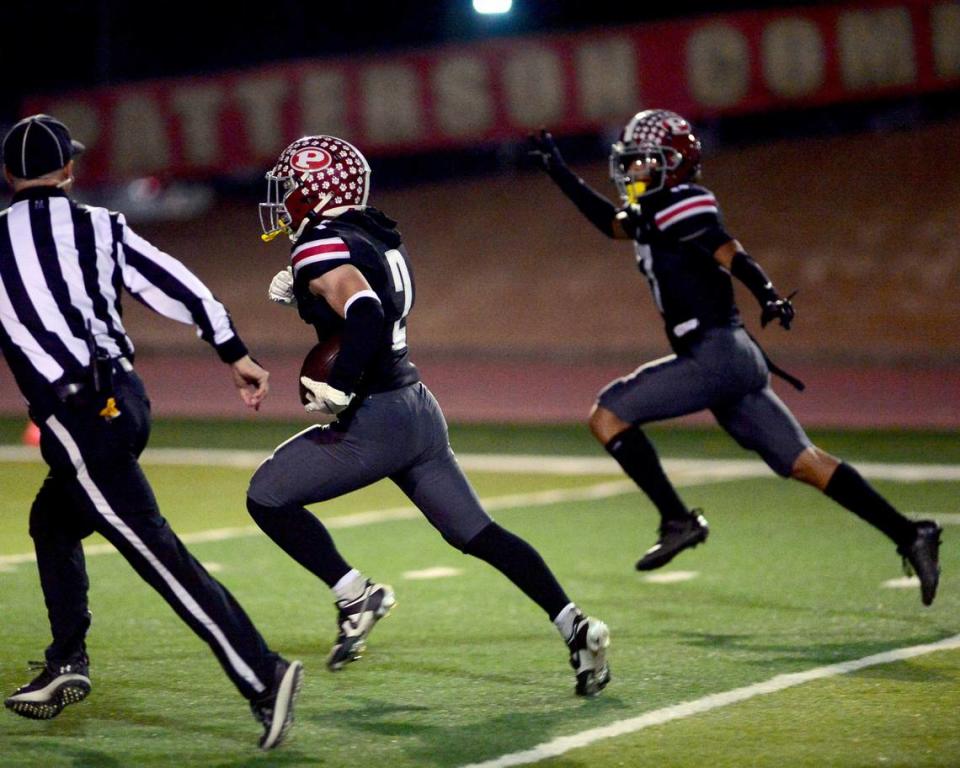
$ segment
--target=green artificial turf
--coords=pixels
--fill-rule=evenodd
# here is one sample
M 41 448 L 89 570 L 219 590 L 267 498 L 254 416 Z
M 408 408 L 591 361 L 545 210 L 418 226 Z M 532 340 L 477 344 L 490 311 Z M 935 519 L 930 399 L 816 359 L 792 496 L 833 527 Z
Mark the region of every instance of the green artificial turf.
M 88 556 L 94 623 L 89 638 L 94 690 L 90 697 L 50 722 L 33 722 L 0 712 L 0 763 L 4 766 L 182 766 L 457 766 L 491 759 L 684 702 L 793 673 L 960 634 L 960 550 L 953 525 L 944 532 L 942 585 L 935 605 L 923 608 L 917 588 L 891 589 L 882 584 L 900 576 L 899 559 L 882 536 L 811 489 L 773 478 L 693 485 L 682 490 L 690 504 L 704 507 L 712 527 L 707 544 L 682 555 L 663 572 L 694 571 L 692 580 L 655 585 L 633 570 L 634 559 L 655 539 L 656 517 L 651 507 L 636 491 L 588 501 L 526 502 L 496 511 L 495 519 L 536 546 L 574 600 L 610 624 L 613 682 L 597 700 L 577 699 L 563 643 L 545 616 L 499 573 L 451 548 L 420 517 L 331 529 L 343 556 L 367 574 L 396 587 L 399 606 L 373 631 L 365 658 L 333 675 L 323 665 L 335 632 L 331 594 L 251 526 L 242 504 L 250 470 L 146 465 L 146 470 L 172 527 L 183 534 L 233 527 L 247 530 L 228 540 L 191 543 L 189 547 L 242 602 L 273 647 L 305 663 L 306 679 L 290 741 L 266 756 L 256 752 L 257 726 L 209 652 L 116 553 Z M 799 686 L 589 745 L 542 764 L 553 766 L 954 766 L 960 764 L 960 651 L 945 651 Z M 4 637 L 0 652 L 0 691 L 9 692 L 29 678 L 24 662 L 41 655 L 49 633 L 34 564 L 1 559 L 30 551 L 25 516 L 43 472 L 41 464 L 0 464 L 0 607 Z M 581 441 L 573 429 L 488 427 L 454 430 L 459 453 L 509 450 L 580 452 Z M 897 483 L 879 480 L 876 487 L 908 514 L 944 516 L 957 512 L 958 482 Z M 945 447 L 946 435 L 838 434 L 835 440 L 867 459 L 910 461 L 918 448 Z M 590 486 L 612 478 L 470 473 L 482 498 Z M 345 514 L 404 506 L 405 498 L 386 482 L 313 509 L 332 524 Z M 244 429 L 209 424 L 187 430 L 202 445 L 228 438 L 227 447 L 262 448 Z M 712 434 L 658 434 L 677 456 L 709 454 Z M 455 569 L 455 575 L 427 580 L 410 577 L 427 568 Z M 155 446 L 169 445 L 159 424 Z

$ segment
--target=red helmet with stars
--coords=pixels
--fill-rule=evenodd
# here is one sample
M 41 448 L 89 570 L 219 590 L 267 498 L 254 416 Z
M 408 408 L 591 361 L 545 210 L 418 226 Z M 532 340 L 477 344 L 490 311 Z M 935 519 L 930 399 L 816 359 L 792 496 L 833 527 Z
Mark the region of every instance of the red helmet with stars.
M 290 144 L 281 154 L 277 162 L 266 175 L 268 186 L 267 201 L 260 204 L 260 217 L 264 240 L 271 240 L 281 233 L 286 233 L 295 241 L 308 223 L 319 217 L 332 217 L 352 208 L 363 208 L 367 202 L 371 169 L 366 159 L 358 149 L 345 140 L 329 135 L 304 136 Z
M 642 196 L 695 179 L 699 175 L 701 164 L 701 142 L 693 135 L 690 123 L 678 114 L 665 110 L 646 110 L 638 113 L 626 124 L 619 141 L 613 144 L 610 157 L 610 175 L 626 204 L 635 204 Z

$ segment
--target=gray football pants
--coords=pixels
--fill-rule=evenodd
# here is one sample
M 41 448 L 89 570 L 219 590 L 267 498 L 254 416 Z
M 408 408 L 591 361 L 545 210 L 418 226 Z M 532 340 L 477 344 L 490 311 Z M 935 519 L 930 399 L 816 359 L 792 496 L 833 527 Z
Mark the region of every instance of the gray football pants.
M 274 507 L 303 506 L 332 499 L 389 477 L 403 491 L 450 544 L 462 550 L 467 543 L 491 522 L 458 464 L 449 443 L 446 421 L 434 396 L 421 381 L 400 389 L 367 396 L 353 415 L 347 429 L 311 427 L 287 440 L 259 467 L 251 480 L 248 497 L 259 504 Z
M 597 403 L 625 421 L 635 424 L 644 424 L 709 409 L 723 429 L 743 447 L 756 452 L 779 475 L 787 477 L 800 453 L 812 444 L 797 420 L 770 387 L 770 374 L 761 350 L 743 328 L 716 328 L 707 330 L 691 346 L 689 353 L 674 355 L 647 363 L 625 377 L 615 380 L 600 392 Z

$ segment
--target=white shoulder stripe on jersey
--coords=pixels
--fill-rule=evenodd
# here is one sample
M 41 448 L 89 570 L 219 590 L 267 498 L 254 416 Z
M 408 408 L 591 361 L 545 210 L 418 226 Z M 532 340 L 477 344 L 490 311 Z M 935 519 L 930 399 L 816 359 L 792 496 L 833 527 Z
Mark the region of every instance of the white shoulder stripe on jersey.
M 708 192 L 704 194 L 687 197 L 659 211 L 655 216 L 656 219 L 669 216 L 674 212 L 688 205 L 696 203 L 708 203 L 716 206 L 716 200 L 714 196 Z
M 379 304 L 381 303 L 380 299 L 372 289 L 366 289 L 357 292 L 350 297 L 345 303 L 344 308 L 344 315 L 346 315 L 354 302 L 362 298 L 371 298 Z
M 662 231 L 686 219 L 696 216 L 707 214 L 711 214 L 715 216 L 718 212 L 717 207 L 706 204 L 701 204 L 676 213 L 672 216 L 663 220 L 657 219 L 657 226 Z
M 313 264 L 333 260 L 349 260 L 350 256 L 349 250 L 345 249 L 325 253 L 321 253 L 304 257 L 292 264 L 294 274 L 297 274 L 304 267 Z
M 265 692 L 266 686 L 236 651 L 221 629 L 203 609 L 189 592 L 162 563 L 143 541 L 116 513 L 90 475 L 78 446 L 67 429 L 55 416 L 51 416 L 46 423 L 66 451 L 77 473 L 77 480 L 96 510 L 148 563 L 168 586 L 175 597 L 215 640 L 222 649 L 232 668 L 258 693 Z
M 316 246 L 339 245 L 343 245 L 346 249 L 346 244 L 340 237 L 334 236 L 333 237 L 311 240 L 302 244 L 298 244 L 294 249 L 291 255 L 293 257 L 305 250 Z

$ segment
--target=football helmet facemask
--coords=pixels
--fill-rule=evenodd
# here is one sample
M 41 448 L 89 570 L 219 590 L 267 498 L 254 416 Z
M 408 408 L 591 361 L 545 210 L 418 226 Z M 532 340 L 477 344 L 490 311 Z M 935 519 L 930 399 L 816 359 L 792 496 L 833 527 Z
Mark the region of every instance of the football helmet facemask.
M 625 204 L 634 205 L 642 197 L 664 188 L 673 187 L 697 177 L 701 166 L 701 142 L 693 135 L 691 125 L 678 114 L 665 110 L 646 110 L 636 114 L 626 125 L 619 140 L 612 145 L 610 159 L 610 175 Z
M 268 242 L 283 232 L 295 242 L 310 221 L 322 216 L 333 217 L 349 209 L 365 207 L 368 198 L 371 169 L 366 159 L 358 149 L 344 140 L 328 135 L 305 136 L 291 143 L 281 154 L 277 162 L 265 176 L 267 183 L 267 200 L 259 205 L 262 239 Z

